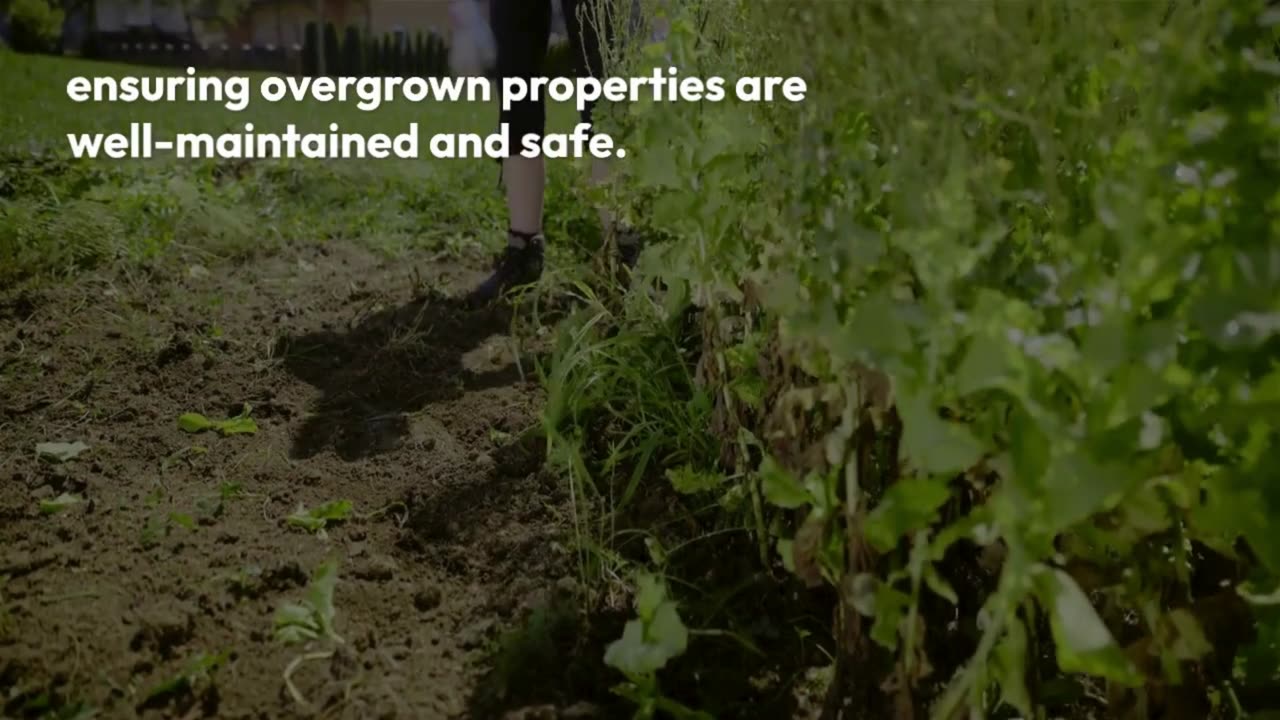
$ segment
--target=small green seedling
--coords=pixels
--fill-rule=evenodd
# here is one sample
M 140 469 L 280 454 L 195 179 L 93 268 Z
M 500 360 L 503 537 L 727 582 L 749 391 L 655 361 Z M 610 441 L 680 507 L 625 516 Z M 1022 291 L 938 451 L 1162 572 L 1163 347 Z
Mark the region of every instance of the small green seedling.
M 636 606 L 637 618 L 626 623 L 622 637 L 609 645 L 604 658 L 606 664 L 622 672 L 629 681 L 613 687 L 613 692 L 634 704 L 637 709 L 635 717 L 652 718 L 660 711 L 679 720 L 710 720 L 711 716 L 687 707 L 661 693 L 656 675 L 670 660 L 684 653 L 687 646 L 689 632 L 679 616 L 675 602 L 668 598 L 666 588 L 660 579 L 648 573 L 641 573 L 637 579 Z
M 64 493 L 55 498 L 40 501 L 39 508 L 41 513 L 47 515 L 52 515 L 60 512 L 83 501 L 83 499 L 77 495 L 68 493 Z
M 163 486 L 157 485 L 144 499 L 145 505 L 149 508 L 156 508 L 166 497 L 166 492 Z
M 196 530 L 196 520 L 190 515 L 185 513 L 171 512 L 168 517 L 170 522 L 191 531 Z
M 337 578 L 337 565 L 335 561 L 326 561 L 317 568 L 309 585 L 305 598 L 298 604 L 285 604 L 278 609 L 274 619 L 275 637 L 282 643 L 295 644 L 312 640 L 329 639 L 342 644 L 342 638 L 336 634 L 333 623 L 335 615 L 333 596 Z
M 184 431 L 190 433 L 197 433 L 212 430 L 224 436 L 240 434 L 255 434 L 258 430 L 256 423 L 249 415 L 252 407 L 246 403 L 242 412 L 239 416 L 219 421 L 213 421 L 198 413 L 185 413 L 178 418 L 178 426 Z
M 161 540 L 169 535 L 173 526 L 176 525 L 192 532 L 197 531 L 197 523 L 194 517 L 187 513 L 175 512 L 170 512 L 166 514 L 154 514 L 149 517 L 142 530 L 140 540 L 144 549 L 149 549 L 158 545 Z
M 172 464 L 180 460 L 185 460 L 189 466 L 194 466 L 194 462 L 190 456 L 197 455 L 205 455 L 208 451 L 206 447 L 198 445 L 192 445 L 192 446 L 181 448 L 162 460 L 161 465 L 161 473 L 167 473 Z
M 605 655 L 605 662 L 631 678 L 650 676 L 666 665 L 669 660 L 682 654 L 687 647 L 688 631 L 678 614 L 676 604 L 667 597 L 666 589 L 661 580 L 647 573 L 641 573 L 638 578 L 636 597 L 637 618 L 626 623 L 622 637 L 609 645 Z
M 291 526 L 301 528 L 324 537 L 327 525 L 332 522 L 340 522 L 350 519 L 353 513 L 353 503 L 348 500 L 339 500 L 326 503 L 309 510 L 300 504 L 295 512 L 286 518 L 286 523 Z
M 231 482 L 222 482 L 217 494 L 205 496 L 197 500 L 196 505 L 197 510 L 202 517 L 217 518 L 221 516 L 227 503 L 243 495 L 243 489 L 239 483 Z
M 161 683 L 148 691 L 144 697 L 143 704 L 149 705 L 161 702 L 176 695 L 194 690 L 197 685 L 220 667 L 225 664 L 229 656 L 224 652 L 216 655 L 210 655 L 202 653 L 188 662 L 182 672 Z
M 80 441 L 76 441 L 72 443 L 54 442 L 37 444 L 36 449 L 37 454 L 40 458 L 50 462 L 61 463 L 70 461 L 89 449 L 88 445 Z
M 256 593 L 261 583 L 262 569 L 257 566 L 247 566 L 242 568 L 228 579 L 234 594 L 241 595 L 252 595 Z

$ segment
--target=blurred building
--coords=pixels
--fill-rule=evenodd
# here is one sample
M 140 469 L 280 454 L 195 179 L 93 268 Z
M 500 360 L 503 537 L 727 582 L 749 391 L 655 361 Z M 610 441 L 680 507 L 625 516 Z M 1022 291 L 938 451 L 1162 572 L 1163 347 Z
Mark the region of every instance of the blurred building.
M 420 31 L 425 34 L 430 31 L 442 36 L 447 36 L 450 28 L 449 2 L 445 0 L 369 0 L 369 29 L 375 33 L 390 33 L 403 32 L 412 36 Z M 484 9 L 487 16 L 488 3 L 481 3 Z
M 449 28 L 449 0 L 246 0 L 95 0 L 90 12 L 81 12 L 77 18 L 69 18 L 73 34 L 95 32 L 115 35 L 133 32 L 183 38 L 196 46 L 221 46 L 290 47 L 304 43 L 306 24 L 313 22 L 333 23 L 341 35 L 349 27 L 376 34 L 403 32 L 411 37 L 420 31 L 447 35 Z M 486 16 L 488 4 L 482 3 Z
M 62 48 L 75 54 L 83 50 L 92 35 L 110 44 L 149 47 L 185 46 L 204 49 L 291 49 L 304 45 L 307 25 L 314 22 L 332 23 L 342 38 L 350 27 L 374 36 L 404 34 L 409 42 L 419 34 L 435 34 L 447 40 L 451 32 L 450 0 L 64 0 L 67 9 Z M 564 41 L 566 33 L 560 0 L 549 0 L 553 11 L 551 44 Z M 490 0 L 471 0 L 485 18 L 489 15 Z M 4 28 L 4 18 L 0 16 L 0 37 Z M 521 0 L 529 3 L 548 0 Z

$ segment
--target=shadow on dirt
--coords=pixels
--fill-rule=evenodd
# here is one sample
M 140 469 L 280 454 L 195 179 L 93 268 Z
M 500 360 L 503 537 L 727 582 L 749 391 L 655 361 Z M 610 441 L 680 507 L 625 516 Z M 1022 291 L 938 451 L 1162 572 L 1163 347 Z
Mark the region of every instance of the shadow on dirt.
M 509 385 L 520 380 L 519 368 L 513 363 L 492 370 L 478 371 L 464 366 L 464 355 L 480 347 L 486 340 L 509 329 L 512 313 L 504 304 L 481 310 L 468 310 L 458 298 L 432 293 L 395 308 L 385 308 L 353 320 L 343 329 L 326 329 L 283 339 L 276 347 L 288 372 L 321 391 L 294 437 L 290 455 L 296 459 L 308 458 L 331 448 L 346 462 L 397 449 L 409 432 L 408 416 L 432 404 L 455 399 L 469 392 Z

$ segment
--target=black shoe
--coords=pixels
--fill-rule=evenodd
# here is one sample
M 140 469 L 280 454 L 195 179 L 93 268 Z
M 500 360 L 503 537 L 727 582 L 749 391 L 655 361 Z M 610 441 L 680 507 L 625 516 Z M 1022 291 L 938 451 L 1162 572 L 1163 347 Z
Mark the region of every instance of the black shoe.
M 540 278 L 543 267 L 544 241 L 542 234 L 526 235 L 512 231 L 512 237 L 523 241 L 522 247 L 511 244 L 497 257 L 493 273 L 478 285 L 466 298 L 467 305 L 474 307 L 490 303 L 514 288 L 536 282 Z

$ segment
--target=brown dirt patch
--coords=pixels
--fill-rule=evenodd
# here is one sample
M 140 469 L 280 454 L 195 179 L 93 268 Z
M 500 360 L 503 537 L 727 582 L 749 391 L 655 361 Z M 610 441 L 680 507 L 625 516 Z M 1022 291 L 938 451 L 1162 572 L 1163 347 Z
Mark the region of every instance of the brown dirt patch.
M 534 445 L 510 441 L 537 422 L 538 387 L 517 368 L 501 314 L 464 312 L 447 298 L 476 272 L 444 264 L 419 268 L 353 248 L 297 246 L 250 266 L 164 266 L 86 277 L 69 286 L 0 296 L 0 575 L 9 575 L 0 592 L 0 716 L 41 717 L 45 708 L 87 703 L 105 717 L 292 717 L 306 714 L 285 689 L 281 674 L 301 651 L 273 639 L 273 615 L 280 605 L 303 598 L 310 573 L 327 557 L 339 561 L 335 623 L 345 643 L 332 657 L 303 664 L 292 677 L 298 690 L 323 718 L 482 718 L 471 699 L 499 631 L 545 609 L 572 587 L 571 563 L 563 541 L 568 497 L 542 470 Z M 283 520 L 295 507 L 352 500 L 358 517 L 326 529 L 326 539 L 286 525 Z M 261 430 L 252 435 L 186 434 L 175 422 L 186 411 L 222 420 L 247 404 Z M 202 653 L 228 655 L 212 678 L 146 706 L 147 691 L 172 678 Z M 37 443 L 84 441 L 91 449 L 63 465 L 36 456 Z M 75 492 L 86 501 L 53 515 L 40 513 L 40 502 Z M 584 706 L 564 697 L 559 715 L 583 717 Z

